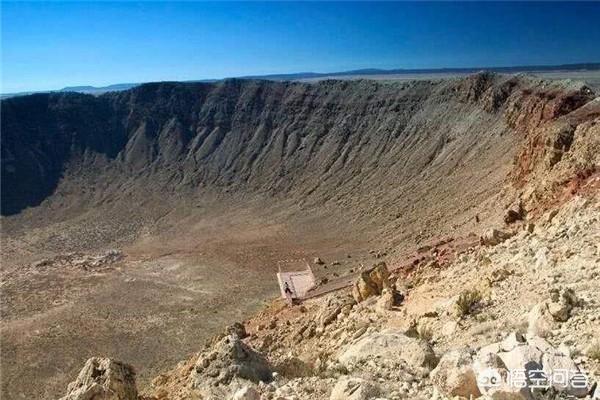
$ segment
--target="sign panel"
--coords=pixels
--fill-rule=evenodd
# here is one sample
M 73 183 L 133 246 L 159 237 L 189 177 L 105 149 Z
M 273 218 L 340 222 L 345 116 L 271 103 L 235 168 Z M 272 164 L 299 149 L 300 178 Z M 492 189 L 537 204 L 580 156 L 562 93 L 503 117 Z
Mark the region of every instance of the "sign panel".
M 310 289 L 315 286 L 316 282 L 311 270 L 303 270 L 305 271 L 283 272 L 278 272 L 277 276 L 281 291 L 282 298 L 288 298 L 288 295 L 294 299 L 303 297 L 308 291 Z

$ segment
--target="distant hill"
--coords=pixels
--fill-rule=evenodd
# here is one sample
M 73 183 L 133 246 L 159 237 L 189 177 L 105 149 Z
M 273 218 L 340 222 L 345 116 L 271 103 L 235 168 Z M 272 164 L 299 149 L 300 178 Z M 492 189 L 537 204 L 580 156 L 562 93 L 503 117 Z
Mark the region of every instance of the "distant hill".
M 99 94 L 111 91 L 120 91 L 130 89 L 140 84 L 138 83 L 121 83 L 102 87 L 86 86 L 74 86 L 66 87 L 60 90 L 60 92 L 76 92 L 92 94 Z
M 236 77 L 242 79 L 254 79 L 282 81 L 319 80 L 331 78 L 349 78 L 353 77 L 364 78 L 377 76 L 412 75 L 449 74 L 465 75 L 483 71 L 502 73 L 514 73 L 553 72 L 600 71 L 600 63 L 579 63 L 577 64 L 547 65 L 500 67 L 479 67 L 457 68 L 419 69 L 378 69 L 370 68 L 328 73 L 306 72 L 283 74 L 252 75 Z M 108 92 L 127 90 L 147 82 L 139 83 L 122 83 L 99 87 L 86 85 L 80 86 L 71 86 L 53 91 L 34 91 L 14 93 L 0 94 L 0 99 L 37 93 L 64 92 L 75 92 L 96 95 Z M 205 79 L 203 80 L 192 80 L 184 82 L 202 82 L 207 83 L 219 81 L 218 79 Z
M 139 85 L 141 83 L 121 83 L 100 87 L 88 86 L 71 86 L 63 88 L 58 90 L 52 91 L 34 91 L 13 93 L 1 94 L 0 98 L 6 98 L 26 95 L 38 93 L 70 92 L 74 92 L 97 95 L 108 92 L 116 91 L 120 91 L 127 90 Z
M 328 73 L 305 72 L 288 74 L 279 74 L 247 76 L 241 78 L 256 79 L 281 80 L 301 80 L 334 77 L 359 76 L 390 75 L 435 74 L 470 74 L 483 71 L 502 73 L 537 72 L 564 71 L 592 71 L 600 70 L 600 63 L 581 63 L 577 64 L 551 65 L 525 66 L 499 67 L 479 67 L 457 68 L 417 69 L 375 69 L 371 68 Z

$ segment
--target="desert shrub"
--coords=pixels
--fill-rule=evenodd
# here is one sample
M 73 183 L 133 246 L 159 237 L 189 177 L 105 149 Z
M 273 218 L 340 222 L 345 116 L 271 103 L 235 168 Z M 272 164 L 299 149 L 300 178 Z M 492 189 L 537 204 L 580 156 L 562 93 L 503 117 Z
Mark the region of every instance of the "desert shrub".
M 417 330 L 418 336 L 421 339 L 428 342 L 431 342 L 433 338 L 433 330 L 431 326 L 425 325 L 420 325 Z
M 482 301 L 482 295 L 480 291 L 475 289 L 468 289 L 461 292 L 456 302 L 457 315 L 460 317 L 464 317 L 473 314 Z
M 592 359 L 598 361 L 600 361 L 600 340 L 596 340 L 591 343 L 586 352 L 587 356 Z

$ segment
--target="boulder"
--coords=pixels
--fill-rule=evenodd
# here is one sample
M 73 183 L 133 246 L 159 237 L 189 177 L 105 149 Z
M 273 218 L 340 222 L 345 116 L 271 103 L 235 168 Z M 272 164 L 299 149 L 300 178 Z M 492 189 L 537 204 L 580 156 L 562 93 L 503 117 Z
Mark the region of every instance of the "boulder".
M 200 355 L 191 374 L 191 379 L 193 387 L 212 384 L 216 385 L 221 384 L 229 384 L 232 380 L 237 378 L 250 381 L 255 383 L 264 382 L 268 382 L 272 380 L 272 372 L 271 367 L 267 360 L 260 354 L 241 341 L 237 335 L 230 335 L 225 337 L 218 342 L 210 349 Z
M 591 397 L 592 397 L 592 400 L 596 400 L 600 399 L 600 385 L 597 385 Z
M 358 340 L 346 347 L 338 358 L 339 362 L 343 365 L 347 367 L 374 359 L 383 363 L 394 363 L 401 360 L 414 368 L 421 367 L 434 368 L 437 361 L 436 357 L 430 345 L 425 341 L 407 336 L 402 332 L 394 330 L 386 330 L 361 336 Z
M 500 349 L 497 343 L 496 346 L 487 346 L 483 349 L 479 351 L 474 362 L 473 367 L 477 380 L 477 385 L 480 392 L 488 398 L 496 400 L 532 400 L 529 389 L 515 387 L 509 383 L 509 372 L 502 360 L 496 353 L 492 352 L 492 349 Z
M 248 337 L 245 327 L 242 323 L 238 322 L 236 322 L 226 328 L 226 333 L 229 335 L 236 335 L 241 339 Z
M 260 395 L 257 390 L 251 387 L 245 387 L 235 392 L 233 396 L 232 395 L 231 400 L 260 400 Z
M 363 301 L 370 297 L 374 296 L 378 294 L 376 285 L 371 281 L 370 277 L 368 272 L 362 272 L 358 278 L 353 285 L 352 295 L 356 302 L 358 303 Z
M 581 302 L 576 295 L 573 289 L 571 288 L 566 288 L 560 293 L 560 297 L 559 301 L 563 304 L 570 310 L 575 307 L 581 306 Z
M 485 246 L 494 246 L 503 242 L 511 237 L 513 233 L 503 231 L 496 229 L 490 229 L 483 234 L 480 238 L 480 243 Z
M 547 304 L 547 308 L 554 321 L 560 322 L 564 322 L 568 320 L 570 315 L 570 310 L 568 306 L 564 304 L 552 302 Z
M 523 220 L 525 215 L 525 211 L 523 207 L 521 202 L 519 201 L 508 207 L 505 214 L 504 219 L 505 224 L 511 224 L 517 221 Z
M 533 307 L 528 316 L 528 333 L 535 336 L 546 337 L 550 331 L 554 329 L 556 325 L 555 322 L 565 322 L 570 318 L 572 309 L 578 306 L 580 302 L 572 289 L 568 288 L 561 291 L 555 289 L 551 292 L 549 300 L 540 303 Z
M 372 296 L 380 295 L 384 288 L 392 289 L 389 280 L 389 276 L 390 274 L 384 261 L 367 270 L 362 272 L 354 284 L 352 294 L 356 302 L 361 302 Z
M 431 379 L 441 393 L 448 397 L 452 397 L 459 396 L 469 398 L 478 398 L 481 394 L 477 385 L 477 381 L 473 367 L 473 355 L 471 351 L 467 349 L 449 351 L 441 358 L 437 366 L 431 373 Z
M 547 337 L 550 332 L 555 328 L 555 324 L 554 319 L 548 310 L 548 306 L 547 302 L 542 302 L 533 307 L 530 311 L 528 315 L 528 334 L 534 336 L 538 336 L 543 338 Z
M 521 333 L 517 332 L 513 332 L 508 335 L 503 341 L 499 343 L 499 348 L 501 351 L 508 352 L 512 351 L 516 347 L 526 343 L 527 341 L 525 337 Z
M 371 269 L 369 273 L 371 280 L 375 285 L 379 294 L 386 288 L 391 288 L 389 280 L 390 273 L 385 262 L 380 262 Z
M 61 400 L 137 400 L 138 394 L 135 379 L 135 372 L 131 366 L 108 358 L 99 358 L 95 357 L 87 360 L 83 368 L 80 372 L 76 380 L 68 385 L 67 395 L 61 398 Z
M 343 377 L 337 382 L 332 390 L 330 397 L 330 400 L 367 400 L 375 398 L 379 393 L 379 389 L 372 383 L 361 378 Z
M 539 336 L 524 336 L 514 332 L 501 342 L 485 346 L 479 350 L 473 364 L 473 369 L 477 378 L 478 387 L 481 393 L 494 399 L 534 399 L 535 383 L 548 386 L 552 385 L 554 391 L 561 395 L 573 397 L 584 397 L 589 392 L 590 388 L 586 386 L 584 377 L 575 363 L 564 351 L 555 348 Z M 556 377 L 567 375 L 567 379 L 561 380 Z
M 317 257 L 315 257 L 313 261 L 313 263 L 317 265 L 321 265 L 325 263 L 324 262 L 321 258 Z
M 391 310 L 402 303 L 404 297 L 401 293 L 396 290 L 392 288 L 386 288 L 382 290 L 381 297 L 377 300 L 376 309 L 383 312 Z
M 441 335 L 447 337 L 452 337 L 455 333 L 458 327 L 458 323 L 455 321 L 448 321 L 442 326 L 441 331 Z
M 315 374 L 312 368 L 308 363 L 297 357 L 291 356 L 287 356 L 277 361 L 274 367 L 275 371 L 284 377 L 288 378 L 294 378 L 305 377 L 310 376 Z
M 526 370 L 524 371 L 541 370 L 542 368 L 542 360 L 543 352 L 535 346 L 530 346 L 525 343 L 523 343 L 516 346 L 511 350 L 506 352 L 503 351 L 498 354 L 506 367 L 509 371 Z
M 323 328 L 327 326 L 336 320 L 340 313 L 344 312 L 346 315 L 350 311 L 355 303 L 354 299 L 348 295 L 339 295 L 341 296 L 330 297 L 321 308 L 317 314 L 315 320 L 318 323 L 319 327 Z
M 583 375 L 579 374 L 579 369 L 575 363 L 568 354 L 556 349 L 553 349 L 543 354 L 542 359 L 543 370 L 546 376 L 553 376 L 553 374 L 567 372 L 568 376 L 568 381 L 564 382 L 560 382 L 559 380 L 553 380 L 552 385 L 557 391 L 562 392 L 570 396 L 581 397 L 585 397 L 590 388 L 588 387 L 583 387 L 574 382 L 574 375 L 579 375 L 578 378 L 585 378 Z

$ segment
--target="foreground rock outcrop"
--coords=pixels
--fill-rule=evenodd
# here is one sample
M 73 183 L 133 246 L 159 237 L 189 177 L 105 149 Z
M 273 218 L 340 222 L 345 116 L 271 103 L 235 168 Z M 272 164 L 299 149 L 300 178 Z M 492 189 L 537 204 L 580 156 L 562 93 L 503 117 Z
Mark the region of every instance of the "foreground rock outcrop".
M 459 396 L 468 398 L 472 396 L 478 398 L 481 394 L 477 384 L 478 377 L 473 368 L 473 351 L 467 349 L 451 350 L 442 356 L 438 364 L 431 374 L 431 378 L 434 385 L 444 394 L 449 397 Z
M 422 340 L 406 336 L 403 332 L 393 331 L 388 330 L 363 336 L 354 343 L 350 344 L 339 357 L 340 363 L 351 370 L 353 364 L 367 363 L 370 359 L 382 363 L 392 363 L 398 361 L 402 361 L 411 366 L 416 367 L 426 367 L 431 368 L 435 367 L 437 360 L 435 355 L 428 343 Z
M 562 395 L 574 397 L 584 397 L 590 393 L 593 387 L 587 376 L 579 368 L 570 356 L 562 350 L 555 348 L 542 338 L 534 336 L 525 337 L 518 333 L 512 333 L 502 341 L 484 346 L 474 355 L 472 351 L 466 350 L 453 351 L 446 353 L 432 374 L 432 380 L 442 393 L 448 396 L 478 397 L 483 394 L 495 399 L 531 399 L 541 395 L 552 398 Z
M 192 387 L 203 393 L 210 393 L 213 387 L 230 385 L 233 381 L 248 381 L 253 383 L 270 382 L 273 378 L 271 367 L 265 357 L 248 346 L 236 335 L 229 335 L 219 341 L 208 351 L 202 353 L 198 359 L 190 376 L 190 380 Z
M 95 357 L 88 360 L 75 381 L 69 384 L 67 395 L 63 397 L 59 400 L 138 400 L 138 393 L 135 380 L 135 373 L 132 367 L 126 364 L 106 358 L 97 358 Z

